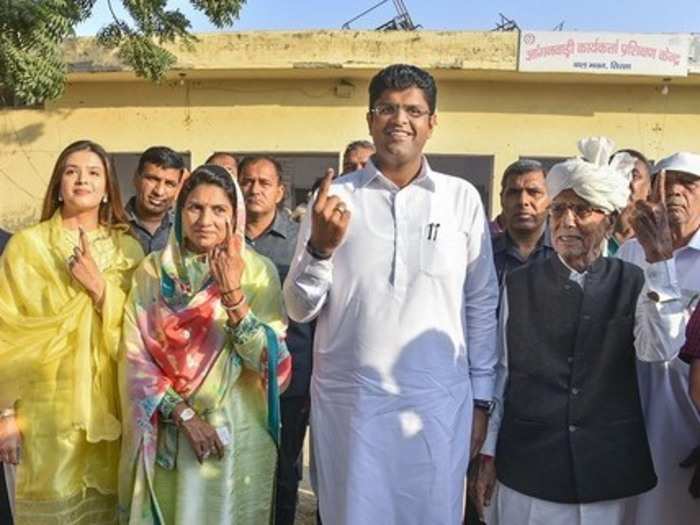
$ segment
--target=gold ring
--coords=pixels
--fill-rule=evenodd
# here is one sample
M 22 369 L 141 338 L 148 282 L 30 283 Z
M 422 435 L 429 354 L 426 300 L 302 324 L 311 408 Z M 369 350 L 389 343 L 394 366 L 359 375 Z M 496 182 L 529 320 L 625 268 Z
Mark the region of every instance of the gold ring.
M 340 213 L 341 215 L 345 213 L 347 211 L 346 207 L 341 205 L 334 208 L 334 211 L 336 211 Z

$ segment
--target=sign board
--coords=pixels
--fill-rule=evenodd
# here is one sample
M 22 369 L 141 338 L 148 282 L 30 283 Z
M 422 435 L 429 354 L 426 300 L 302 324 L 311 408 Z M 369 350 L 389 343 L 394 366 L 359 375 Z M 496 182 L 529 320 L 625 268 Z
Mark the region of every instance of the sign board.
M 691 37 L 689 34 L 648 34 L 527 31 L 521 33 L 519 53 L 519 70 L 527 72 L 553 72 L 636 75 L 671 76 L 687 76 Z

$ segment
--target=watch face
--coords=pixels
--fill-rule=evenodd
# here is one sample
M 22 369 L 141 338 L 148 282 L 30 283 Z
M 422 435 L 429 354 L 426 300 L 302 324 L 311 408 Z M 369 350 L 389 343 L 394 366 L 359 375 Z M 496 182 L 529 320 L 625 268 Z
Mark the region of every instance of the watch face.
M 193 418 L 195 414 L 194 410 L 191 408 L 185 408 L 180 414 L 180 421 L 185 422 Z

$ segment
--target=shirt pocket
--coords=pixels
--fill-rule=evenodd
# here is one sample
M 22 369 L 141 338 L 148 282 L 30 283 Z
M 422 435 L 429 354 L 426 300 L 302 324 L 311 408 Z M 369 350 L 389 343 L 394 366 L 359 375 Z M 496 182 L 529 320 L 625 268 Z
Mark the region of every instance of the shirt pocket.
M 419 241 L 420 251 L 419 255 L 421 272 L 429 276 L 440 277 L 447 275 L 461 264 L 466 265 L 466 234 L 444 224 L 436 224 L 432 223 L 423 227 Z

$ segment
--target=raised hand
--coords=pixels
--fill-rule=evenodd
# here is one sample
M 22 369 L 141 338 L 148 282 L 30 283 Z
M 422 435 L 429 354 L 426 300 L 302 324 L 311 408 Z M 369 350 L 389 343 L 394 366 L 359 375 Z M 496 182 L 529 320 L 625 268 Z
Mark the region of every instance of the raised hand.
M 242 239 L 233 233 L 233 227 L 230 221 L 226 222 L 226 235 L 224 241 L 213 249 L 209 255 L 209 262 L 212 275 L 218 285 L 223 297 L 229 294 L 241 289 L 240 285 L 243 272 L 245 268 L 245 263 L 241 255 L 242 247 Z
M 334 174 L 334 169 L 328 168 L 320 186 L 312 208 L 312 228 L 310 240 L 310 244 L 313 250 L 324 256 L 330 256 L 341 242 L 347 230 L 351 217 L 351 213 L 344 202 L 338 196 L 327 196 Z
M 8 415 L 0 418 L 0 463 L 5 463 L 17 465 L 20 461 L 21 437 L 16 421 L 15 415 Z
M 653 263 L 673 258 L 673 246 L 666 205 L 665 191 L 666 187 L 666 176 L 665 171 L 661 171 L 657 176 L 654 182 L 651 194 L 648 201 L 637 201 L 634 206 L 631 221 L 636 236 L 645 253 L 647 262 Z
M 236 326 L 248 314 L 249 310 L 241 285 L 241 280 L 245 267 L 245 263 L 242 257 L 242 238 L 234 234 L 232 224 L 227 220 L 226 227 L 226 236 L 223 242 L 212 250 L 209 255 L 209 261 L 211 273 L 219 288 L 222 304 L 227 313 L 230 326 Z
M 92 256 L 88 239 L 84 230 L 80 226 L 79 231 L 79 240 L 80 246 L 74 248 L 74 254 L 67 260 L 69 269 L 74 279 L 80 283 L 89 295 L 95 305 L 100 306 L 104 297 L 105 283 L 102 275 L 95 261 Z

